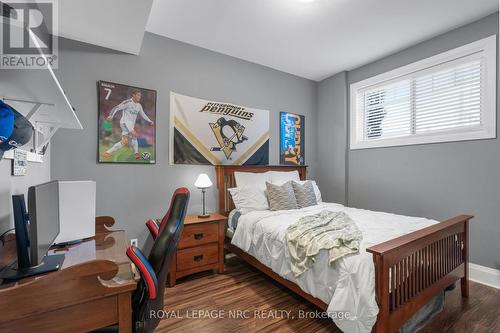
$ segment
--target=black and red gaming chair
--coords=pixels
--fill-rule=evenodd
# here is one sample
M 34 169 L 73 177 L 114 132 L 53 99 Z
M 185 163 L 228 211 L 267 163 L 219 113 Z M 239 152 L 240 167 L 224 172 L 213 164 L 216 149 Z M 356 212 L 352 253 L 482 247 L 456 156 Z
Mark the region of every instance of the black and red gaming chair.
M 149 230 L 151 235 L 154 241 L 157 238 L 160 230 L 161 225 L 165 222 L 165 217 L 162 219 L 148 219 L 145 224 Z M 169 208 L 165 216 L 169 216 L 170 212 L 172 209 L 173 203 L 173 199 L 170 204 Z
M 177 246 L 183 228 L 184 220 L 187 210 L 190 194 L 188 188 L 180 188 L 175 191 L 172 197 L 169 209 L 157 227 L 155 240 L 150 253 L 147 259 L 137 247 L 132 246 L 127 249 L 127 254 L 140 271 L 141 278 L 132 297 L 133 319 L 133 331 L 137 333 L 152 332 L 156 327 L 160 320 L 157 316 L 151 316 L 151 311 L 163 310 L 164 292 L 167 274 L 170 266 L 171 261 L 176 251 Z
M 161 220 L 157 219 L 149 219 L 145 223 L 150 232 L 151 236 L 152 236 L 153 240 L 157 238 L 159 230 L 159 228 Z

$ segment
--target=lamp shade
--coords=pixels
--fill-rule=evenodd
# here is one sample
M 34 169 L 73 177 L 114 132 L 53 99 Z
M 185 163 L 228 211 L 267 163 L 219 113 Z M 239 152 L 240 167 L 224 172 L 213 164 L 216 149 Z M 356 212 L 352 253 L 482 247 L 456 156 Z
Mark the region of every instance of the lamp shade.
M 212 186 L 212 183 L 210 179 L 207 174 L 203 173 L 201 174 L 200 174 L 194 184 L 196 187 L 201 189 L 208 188 Z

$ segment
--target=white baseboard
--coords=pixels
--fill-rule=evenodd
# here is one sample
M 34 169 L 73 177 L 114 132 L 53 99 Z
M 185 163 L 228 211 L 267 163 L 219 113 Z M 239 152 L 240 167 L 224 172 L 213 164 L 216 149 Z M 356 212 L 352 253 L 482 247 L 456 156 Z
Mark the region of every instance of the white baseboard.
M 486 285 L 495 288 L 500 289 L 500 270 L 498 270 L 491 268 L 471 263 L 469 263 L 469 280 Z

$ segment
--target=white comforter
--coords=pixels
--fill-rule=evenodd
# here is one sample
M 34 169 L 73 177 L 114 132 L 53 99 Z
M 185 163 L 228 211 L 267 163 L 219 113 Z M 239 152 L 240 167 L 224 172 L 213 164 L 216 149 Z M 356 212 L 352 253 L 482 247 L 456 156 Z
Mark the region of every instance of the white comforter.
M 365 249 L 374 245 L 431 225 L 439 222 L 432 220 L 352 208 L 337 204 L 324 202 L 317 205 L 301 209 L 284 211 L 253 211 L 242 214 L 238 221 L 231 243 L 252 255 L 265 265 L 281 276 L 295 283 L 304 291 L 328 304 L 328 313 L 338 327 L 345 332 L 370 332 L 378 314 L 378 308 L 375 298 L 375 287 L 374 266 L 371 253 L 366 253 Z M 311 269 L 295 278 L 290 269 L 287 246 L 285 246 L 285 233 L 288 226 L 296 222 L 300 217 L 318 213 L 325 209 L 336 212 L 343 211 L 351 217 L 363 233 L 363 239 L 359 254 L 347 256 L 336 261 L 332 266 L 328 266 L 328 252 L 323 249 L 320 253 L 318 259 Z M 338 312 L 348 313 L 348 317 L 334 314 Z

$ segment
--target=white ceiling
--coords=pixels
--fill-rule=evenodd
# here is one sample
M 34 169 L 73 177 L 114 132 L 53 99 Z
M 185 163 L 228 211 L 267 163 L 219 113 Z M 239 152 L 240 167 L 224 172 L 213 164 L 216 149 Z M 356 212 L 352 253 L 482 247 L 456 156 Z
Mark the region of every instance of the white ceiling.
M 151 10 L 152 0 L 56 0 L 58 4 L 59 18 L 59 36 L 125 52 L 135 54 L 139 54 L 146 25 Z
M 317 0 L 310 2 L 295 0 L 154 0 L 147 27 L 147 31 L 297 75 L 314 80 L 320 80 L 338 72 L 355 68 L 485 16 L 498 10 L 498 0 Z M 123 28 L 130 23 L 119 17 L 114 23 Z M 99 1 L 97 8 L 107 1 Z

